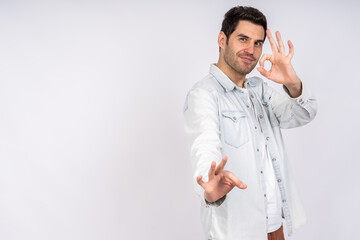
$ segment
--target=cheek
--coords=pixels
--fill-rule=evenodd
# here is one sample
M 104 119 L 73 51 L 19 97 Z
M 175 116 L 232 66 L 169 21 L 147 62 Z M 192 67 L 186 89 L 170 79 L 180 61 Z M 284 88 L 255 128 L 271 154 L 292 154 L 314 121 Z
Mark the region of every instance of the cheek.
M 227 53 L 229 57 L 230 56 L 235 57 L 237 55 L 238 51 L 237 52 L 236 48 L 233 48 L 229 46 L 227 49 Z
M 254 57 L 257 59 L 260 58 L 260 57 L 262 53 L 262 48 L 258 48 L 260 49 L 255 49 L 254 53 Z
M 230 45 L 229 46 L 230 51 L 236 54 L 243 51 L 243 46 L 242 48 L 241 44 L 237 44 L 239 43 Z

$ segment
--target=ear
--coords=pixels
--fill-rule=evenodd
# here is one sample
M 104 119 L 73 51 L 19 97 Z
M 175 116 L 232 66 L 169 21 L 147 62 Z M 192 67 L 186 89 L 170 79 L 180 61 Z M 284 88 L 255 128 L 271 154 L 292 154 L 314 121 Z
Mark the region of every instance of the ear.
M 222 30 L 219 34 L 218 39 L 218 43 L 219 47 L 223 49 L 224 47 L 225 49 L 226 43 L 227 38 L 224 32 Z

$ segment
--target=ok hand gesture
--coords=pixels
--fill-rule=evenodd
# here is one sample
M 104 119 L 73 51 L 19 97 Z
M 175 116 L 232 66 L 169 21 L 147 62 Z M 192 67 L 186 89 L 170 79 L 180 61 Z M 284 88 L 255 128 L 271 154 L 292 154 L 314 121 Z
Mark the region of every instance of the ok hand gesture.
M 278 83 L 285 85 L 289 91 L 292 97 L 297 97 L 301 95 L 301 81 L 296 74 L 294 69 L 291 64 L 291 60 L 294 54 L 294 47 L 290 40 L 288 41 L 289 51 L 288 55 L 285 54 L 285 48 L 282 41 L 281 37 L 280 32 L 276 32 L 277 45 L 271 34 L 269 28 L 266 32 L 268 38 L 272 49 L 272 55 L 266 54 L 262 56 L 259 62 L 260 65 L 257 69 L 262 75 L 271 80 Z M 272 63 L 271 70 L 267 71 L 264 67 L 264 62 L 268 60 Z
M 224 170 L 224 167 L 227 161 L 227 156 L 225 156 L 220 163 L 216 169 L 216 163 L 214 160 L 211 164 L 211 166 L 208 172 L 208 182 L 204 182 L 202 179 L 202 176 L 198 176 L 196 180 L 201 187 L 205 190 L 204 197 L 209 202 L 214 202 L 221 198 L 233 189 L 235 186 L 241 189 L 246 189 L 247 185 L 239 180 L 232 172 Z

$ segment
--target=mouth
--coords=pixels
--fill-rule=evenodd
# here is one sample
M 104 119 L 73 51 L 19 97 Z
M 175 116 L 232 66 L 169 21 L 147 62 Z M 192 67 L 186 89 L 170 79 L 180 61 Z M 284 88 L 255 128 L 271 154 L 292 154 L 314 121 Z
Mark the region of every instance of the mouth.
M 241 58 L 243 62 L 248 63 L 252 63 L 256 60 L 250 57 L 240 56 L 240 58 Z

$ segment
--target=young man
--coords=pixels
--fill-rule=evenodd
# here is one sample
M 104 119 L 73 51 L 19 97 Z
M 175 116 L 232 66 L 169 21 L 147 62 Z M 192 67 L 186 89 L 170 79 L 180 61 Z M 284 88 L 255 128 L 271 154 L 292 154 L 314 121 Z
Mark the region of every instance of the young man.
M 292 43 L 288 40 L 289 54 L 285 54 L 285 49 L 279 32 L 276 32 L 277 45 L 268 29 L 265 16 L 257 9 L 239 6 L 231 9 L 226 13 L 218 39 L 220 54 L 217 64 L 211 64 L 209 75 L 197 83 L 188 93 L 184 110 L 185 129 L 191 143 L 191 155 L 196 191 L 202 199 L 201 210 L 201 218 L 207 239 L 228 240 L 247 240 L 284 239 L 282 224 L 283 217 L 289 235 L 307 221 L 295 187 L 281 135 L 280 129 L 301 126 L 309 122 L 315 117 L 317 106 L 314 98 L 295 72 L 291 64 L 294 51 Z M 272 55 L 264 54 L 259 61 L 260 65 L 257 69 L 263 76 L 282 85 L 287 95 L 278 93 L 258 77 L 246 78 L 246 75 L 254 69 L 261 55 L 264 41 L 267 35 L 272 49 Z M 268 59 L 272 64 L 270 71 L 264 70 L 264 63 Z

